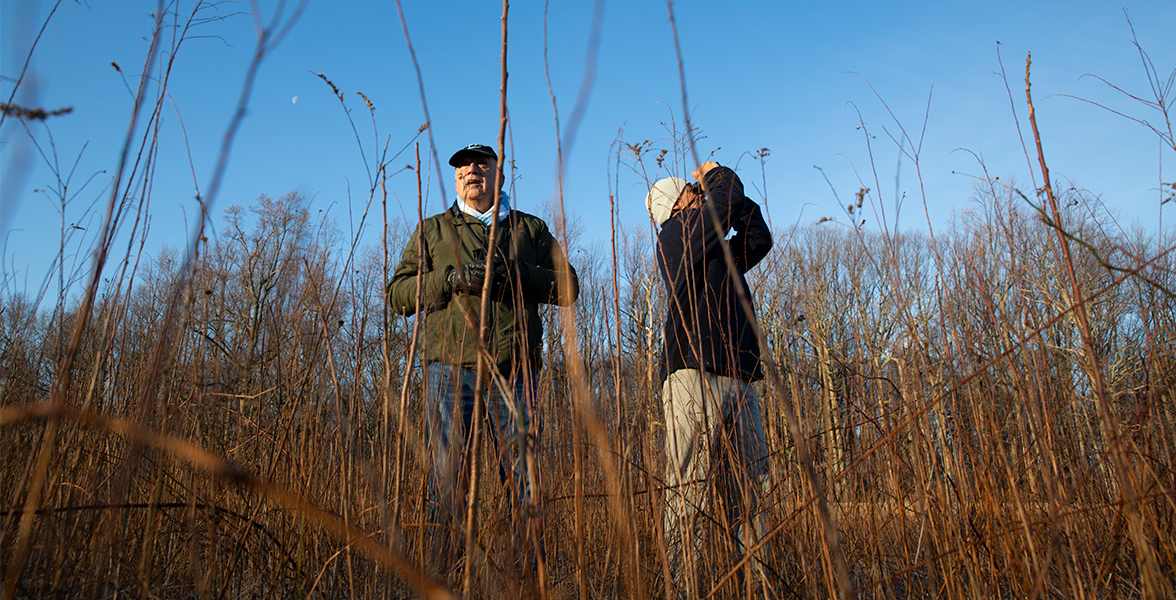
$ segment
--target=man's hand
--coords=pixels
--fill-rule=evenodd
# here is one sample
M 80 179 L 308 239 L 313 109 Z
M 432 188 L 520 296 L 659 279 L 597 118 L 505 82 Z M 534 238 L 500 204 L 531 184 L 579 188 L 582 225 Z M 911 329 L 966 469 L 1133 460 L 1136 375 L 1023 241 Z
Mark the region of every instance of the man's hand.
M 513 288 L 516 282 L 520 286 L 526 286 L 529 279 L 530 272 L 527 264 L 516 260 L 503 258 L 499 255 L 496 255 L 493 263 L 496 285 L 507 285 Z
M 458 292 L 464 291 L 474 295 L 479 295 L 484 285 L 486 272 L 484 263 L 480 261 L 465 262 L 449 271 L 447 280 L 451 291 Z
M 700 182 L 702 181 L 708 171 L 721 165 L 717 163 L 709 160 L 702 164 L 699 168 L 691 173 L 691 176 Z

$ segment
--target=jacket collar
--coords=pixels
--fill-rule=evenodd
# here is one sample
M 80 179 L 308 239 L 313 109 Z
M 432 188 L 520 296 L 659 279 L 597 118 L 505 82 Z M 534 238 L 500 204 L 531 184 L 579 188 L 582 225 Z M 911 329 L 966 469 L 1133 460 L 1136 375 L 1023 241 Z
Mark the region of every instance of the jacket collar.
M 490 214 L 480 212 L 466 204 L 462 200 L 458 199 L 454 203 L 452 207 L 456 214 L 464 213 L 474 217 L 487 226 L 493 222 Z M 497 219 L 501 221 L 509 216 L 510 212 L 509 196 L 505 191 L 501 191 L 501 197 Z

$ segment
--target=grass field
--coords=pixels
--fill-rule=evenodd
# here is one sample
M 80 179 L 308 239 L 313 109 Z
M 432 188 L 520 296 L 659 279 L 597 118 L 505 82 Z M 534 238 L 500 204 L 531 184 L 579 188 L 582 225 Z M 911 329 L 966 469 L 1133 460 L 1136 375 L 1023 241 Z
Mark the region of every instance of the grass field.
M 413 597 L 664 598 L 664 546 L 661 541 L 663 436 L 657 362 L 666 300 L 655 267 L 648 225 L 618 227 L 607 244 L 588 246 L 564 228 L 557 202 L 546 216 L 575 260 L 583 293 L 574 308 L 544 308 L 546 357 L 539 403 L 544 430 L 538 451 L 546 557 L 534 570 L 512 570 L 509 494 L 487 459 L 482 461 L 473 553 L 460 568 L 438 569 L 425 505 L 428 467 L 413 321 L 390 313 L 382 292 L 410 230 L 391 229 L 377 245 L 362 245 L 310 213 L 305 197 L 292 193 L 225 210 L 219 235 L 152 256 L 103 234 L 96 257 L 108 269 L 81 294 L 58 300 L 5 295 L 0 306 L 0 546 L 5 598 L 392 598 Z M 1054 188 L 1040 170 L 1023 182 L 979 178 L 970 207 L 947 227 L 920 233 L 823 222 L 776 228 L 774 250 L 750 275 L 769 376 L 757 384 L 772 461 L 761 508 L 768 527 L 754 575 L 725 547 L 716 522 L 704 522 L 703 592 L 722 598 L 1164 598 L 1176 593 L 1176 254 L 1172 229 L 1124 229 L 1089 192 Z M 114 186 L 108 220 L 136 220 L 124 187 Z M 637 167 L 652 160 L 658 145 L 624 147 L 616 158 Z M 864 186 L 840 221 L 853 223 L 874 197 Z M 673 135 L 665 144 L 672 161 L 688 162 L 689 145 Z M 389 198 L 373 187 L 372 220 Z M 1166 98 L 1157 107 L 1168 124 Z

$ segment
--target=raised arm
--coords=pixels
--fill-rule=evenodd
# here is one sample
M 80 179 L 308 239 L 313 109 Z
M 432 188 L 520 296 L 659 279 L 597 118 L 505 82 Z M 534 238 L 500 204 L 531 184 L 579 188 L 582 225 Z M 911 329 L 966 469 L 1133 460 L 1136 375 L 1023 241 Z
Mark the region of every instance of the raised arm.
M 745 273 L 758 264 L 769 252 L 773 244 L 771 232 L 762 215 L 760 207 L 752 200 L 745 197 L 742 210 L 733 225 L 737 233 L 730 238 L 729 243 L 735 263 L 741 273 Z
M 681 207 L 678 218 L 667 221 L 659 237 L 665 260 L 670 273 L 680 272 L 682 267 L 678 263 L 691 264 L 693 268 L 699 266 L 710 257 L 721 256 L 721 242 L 736 223 L 743 211 L 745 199 L 741 182 L 733 170 L 709 161 L 693 173 L 707 193 L 700 204 Z M 718 225 L 716 229 L 713 217 L 717 217 Z
M 744 199 L 744 189 L 741 181 L 734 171 L 711 161 L 707 161 L 696 171 L 692 173 L 699 181 L 706 193 L 704 208 L 713 207 L 722 227 L 728 230 L 733 226 L 733 221 L 738 217 L 742 210 L 742 203 Z M 710 214 L 704 211 L 704 217 L 709 224 Z

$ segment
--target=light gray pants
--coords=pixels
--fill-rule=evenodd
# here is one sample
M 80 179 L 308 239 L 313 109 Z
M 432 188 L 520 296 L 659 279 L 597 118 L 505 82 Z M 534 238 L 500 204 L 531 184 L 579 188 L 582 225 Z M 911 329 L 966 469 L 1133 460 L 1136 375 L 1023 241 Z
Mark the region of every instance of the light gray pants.
M 687 589 L 698 590 L 695 569 L 701 549 L 702 535 L 699 519 L 701 514 L 716 521 L 729 532 L 733 550 L 740 555 L 746 550 L 745 541 L 756 544 L 759 533 L 755 518 L 757 498 L 767 470 L 767 456 L 758 399 L 746 381 L 692 369 L 682 369 L 671 373 L 663 385 L 662 398 L 666 429 L 666 479 L 664 526 L 671 571 L 675 582 Z M 708 515 L 711 485 L 713 485 L 723 509 Z

